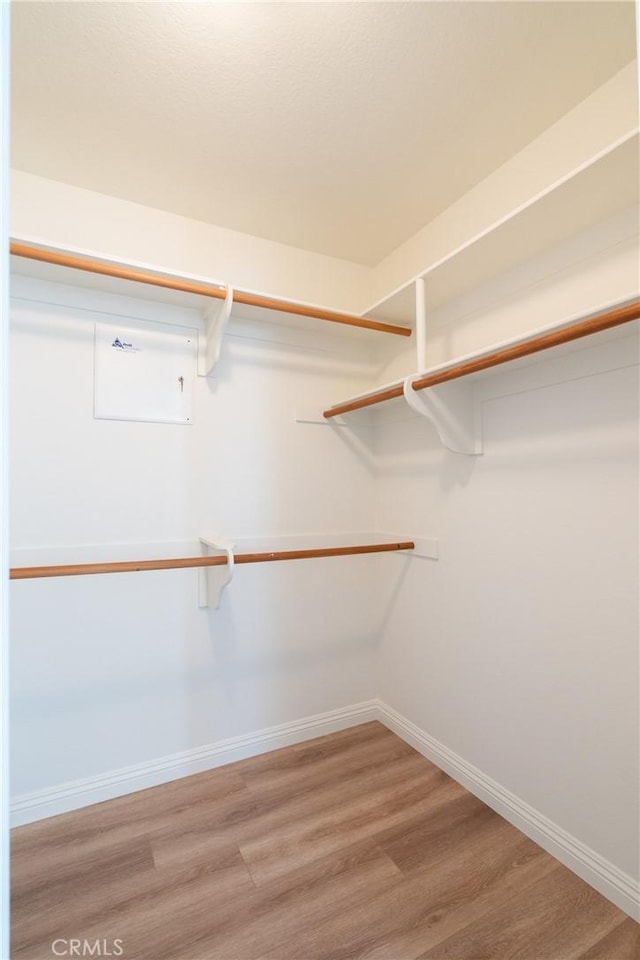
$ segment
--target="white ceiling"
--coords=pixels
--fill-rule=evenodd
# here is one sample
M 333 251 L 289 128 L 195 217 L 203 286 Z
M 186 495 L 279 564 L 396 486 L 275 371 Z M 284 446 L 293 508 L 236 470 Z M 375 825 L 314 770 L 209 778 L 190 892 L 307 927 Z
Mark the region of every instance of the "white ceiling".
M 12 164 L 19 169 L 270 239 L 366 264 L 374 264 L 629 62 L 635 55 L 634 2 L 433 2 L 163 3 L 113 2 L 21 2 L 12 4 Z

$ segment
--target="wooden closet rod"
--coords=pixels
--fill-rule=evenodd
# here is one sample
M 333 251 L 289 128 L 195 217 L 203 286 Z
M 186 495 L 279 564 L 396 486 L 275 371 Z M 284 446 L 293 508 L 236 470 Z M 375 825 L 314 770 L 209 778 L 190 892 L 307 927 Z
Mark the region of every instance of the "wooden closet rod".
M 226 288 L 176 277 L 170 277 L 142 270 L 35 247 L 17 242 L 10 242 L 11 255 L 83 271 L 204 296 L 217 299 L 226 299 Z M 233 302 L 301 316 L 403 336 L 412 336 L 410 328 L 278 299 L 234 289 Z
M 155 570 L 221 566 L 227 564 L 227 556 L 199 556 L 184 558 L 115 562 L 32 567 L 19 567 L 10 569 L 10 579 L 29 579 L 53 577 L 135 572 Z M 345 556 L 408 550 L 414 549 L 415 545 L 413 541 L 382 543 L 364 545 L 256 553 L 234 554 L 234 560 L 236 564 Z
M 633 320 L 640 318 L 640 300 L 634 301 L 558 330 L 552 331 L 478 357 L 451 366 L 445 369 L 417 378 L 411 385 L 414 390 L 418 391 L 517 359 L 606 330 Z M 373 392 L 367 396 L 333 406 L 323 412 L 323 416 L 327 419 L 388 400 L 403 397 L 403 384 Z

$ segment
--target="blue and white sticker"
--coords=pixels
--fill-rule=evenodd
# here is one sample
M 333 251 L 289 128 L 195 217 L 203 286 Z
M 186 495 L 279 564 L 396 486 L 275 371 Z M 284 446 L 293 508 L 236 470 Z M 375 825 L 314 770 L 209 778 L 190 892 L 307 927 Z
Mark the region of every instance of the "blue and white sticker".
M 140 347 L 136 346 L 131 342 L 127 342 L 116 337 L 111 344 L 112 348 L 126 352 L 138 352 L 142 349 Z

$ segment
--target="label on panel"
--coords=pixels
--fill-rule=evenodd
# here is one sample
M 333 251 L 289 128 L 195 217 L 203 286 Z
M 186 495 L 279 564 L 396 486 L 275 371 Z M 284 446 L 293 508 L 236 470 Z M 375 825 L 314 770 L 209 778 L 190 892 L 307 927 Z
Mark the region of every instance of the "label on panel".
M 95 377 L 94 418 L 189 424 L 193 422 L 193 388 L 197 349 L 197 331 L 186 327 L 143 322 L 133 327 L 130 320 L 126 327 L 112 323 L 95 323 Z

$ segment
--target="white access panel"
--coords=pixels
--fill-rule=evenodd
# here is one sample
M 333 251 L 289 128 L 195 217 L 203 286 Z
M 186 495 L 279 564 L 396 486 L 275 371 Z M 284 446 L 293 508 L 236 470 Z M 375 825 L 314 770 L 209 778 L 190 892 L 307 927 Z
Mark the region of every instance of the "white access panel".
M 190 328 L 159 323 L 143 322 L 136 326 L 120 326 L 115 323 L 95 323 L 95 379 L 94 418 L 189 424 L 193 422 L 193 389 L 197 351 L 197 331 Z

